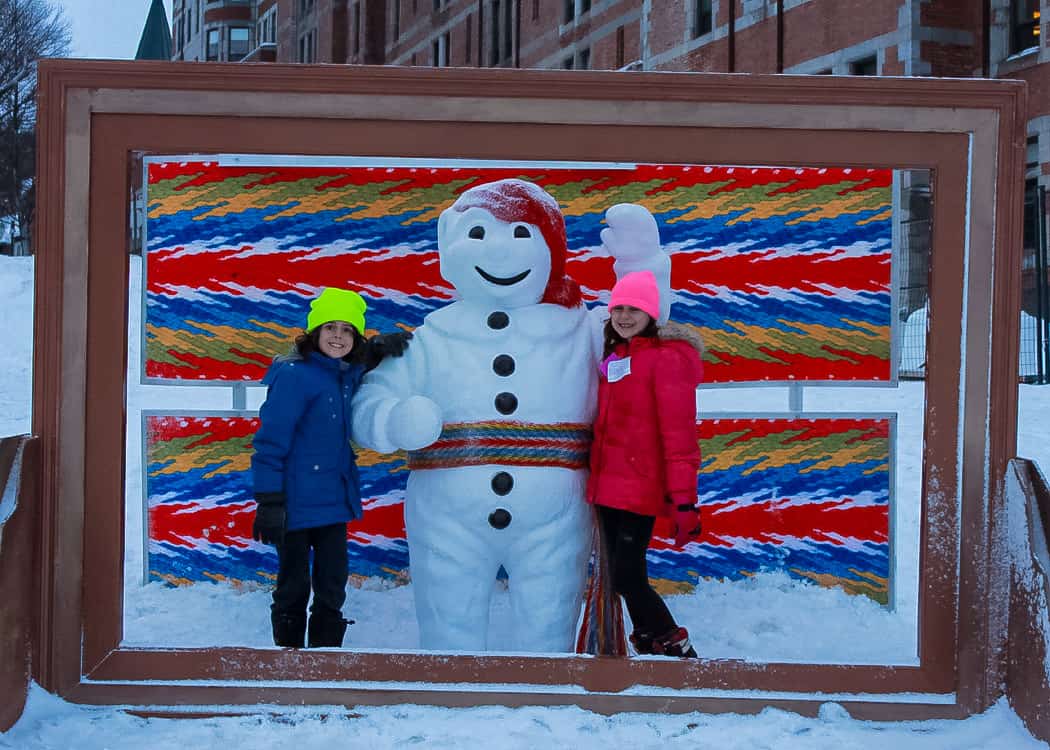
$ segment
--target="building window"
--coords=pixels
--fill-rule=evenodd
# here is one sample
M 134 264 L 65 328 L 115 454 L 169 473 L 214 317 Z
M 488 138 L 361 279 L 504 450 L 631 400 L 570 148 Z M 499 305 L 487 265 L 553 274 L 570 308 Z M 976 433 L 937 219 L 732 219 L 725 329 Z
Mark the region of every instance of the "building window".
M 312 11 L 314 7 L 314 0 L 300 0 L 299 7 L 300 5 L 300 14 L 306 14 Z
M 506 63 L 511 61 L 513 53 L 514 23 L 513 13 L 514 9 L 514 0 L 504 0 L 502 25 L 503 39 L 502 55 L 501 62 Z
M 206 58 L 207 61 L 215 61 L 219 59 L 220 41 L 220 34 L 219 29 L 207 29 Z
M 201 30 L 201 22 L 202 14 L 200 4 L 205 0 L 199 0 L 198 3 L 196 17 L 197 21 L 197 25 L 196 30 L 199 34 Z
M 590 66 L 590 48 L 586 48 L 577 52 L 577 57 L 576 68 L 582 70 L 587 70 Z
M 877 60 L 876 56 L 870 56 L 850 63 L 849 70 L 851 75 L 866 76 L 874 76 L 878 75 L 877 64 Z
M 450 32 L 442 34 L 432 42 L 432 65 L 435 67 L 447 67 L 449 63 Z
M 1039 47 L 1040 23 L 1040 17 L 1039 0 L 1011 0 L 1010 15 L 1010 53 L 1014 54 L 1035 47 Z
M 465 61 L 468 65 L 472 62 L 473 15 L 469 13 L 466 18 L 465 45 Z
M 489 63 L 490 67 L 495 67 L 499 65 L 500 58 L 499 45 L 500 40 L 499 25 L 501 4 L 501 0 L 493 0 L 491 4 L 490 25 L 490 42 Z
M 360 2 L 355 2 L 352 7 L 352 17 L 353 21 L 352 32 L 353 36 L 352 49 L 355 55 L 360 54 L 361 40 L 361 25 Z
M 514 0 L 493 0 L 490 6 L 491 10 L 490 43 L 489 63 L 491 67 L 501 66 L 511 62 L 513 54 L 513 37 L 514 31 L 513 16 Z
M 572 70 L 574 67 L 574 57 L 570 55 L 562 60 L 562 68 L 568 70 Z
M 401 4 L 401 0 L 395 0 L 392 4 L 393 10 L 392 28 L 394 41 L 398 40 L 400 36 L 400 26 Z
M 618 26 L 616 33 L 616 69 L 619 69 L 623 67 L 625 63 L 625 30 L 624 26 Z
M 539 0 L 532 0 L 532 21 L 539 21 Z
M 576 15 L 576 11 L 575 0 L 564 0 L 564 22 L 567 23 L 575 19 Z
M 712 0 L 694 0 L 693 38 L 696 38 L 711 32 L 713 27 Z
M 302 63 L 311 63 L 316 62 L 317 56 L 317 35 L 315 30 L 311 30 L 303 35 L 299 38 L 299 57 L 298 61 Z
M 272 6 L 262 17 L 259 22 L 257 32 L 257 44 L 261 45 L 267 43 L 273 44 L 276 40 L 276 16 L 277 6 Z
M 591 0 L 580 0 L 580 14 L 588 13 L 591 8 Z
M 248 27 L 230 27 L 228 31 L 228 59 L 232 61 L 238 61 L 244 58 L 250 52 L 250 31 Z

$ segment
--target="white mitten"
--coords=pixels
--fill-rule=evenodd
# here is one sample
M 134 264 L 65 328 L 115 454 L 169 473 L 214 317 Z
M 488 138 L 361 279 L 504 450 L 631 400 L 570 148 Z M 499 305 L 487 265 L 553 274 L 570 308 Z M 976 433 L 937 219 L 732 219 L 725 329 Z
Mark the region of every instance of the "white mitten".
M 614 258 L 614 270 L 618 279 L 629 273 L 644 270 L 651 271 L 655 276 L 660 294 L 660 315 L 657 322 L 662 326 L 668 321 L 671 302 L 670 272 L 671 268 L 670 256 L 663 252 L 660 242 L 658 225 L 652 214 L 644 207 L 638 204 L 624 203 L 613 206 L 606 211 L 606 222 L 609 226 L 601 231 L 601 238 L 605 251 Z
M 661 252 L 658 226 L 654 217 L 646 208 L 638 204 L 622 203 L 613 206 L 607 210 L 605 218 L 608 227 L 601 231 L 600 236 L 606 252 L 619 262 L 631 266 Z
M 417 395 L 402 400 L 393 406 L 388 416 L 387 427 L 387 437 L 397 448 L 408 450 L 417 450 L 427 446 L 434 442 L 440 434 L 443 426 L 441 411 L 437 403 L 427 397 Z

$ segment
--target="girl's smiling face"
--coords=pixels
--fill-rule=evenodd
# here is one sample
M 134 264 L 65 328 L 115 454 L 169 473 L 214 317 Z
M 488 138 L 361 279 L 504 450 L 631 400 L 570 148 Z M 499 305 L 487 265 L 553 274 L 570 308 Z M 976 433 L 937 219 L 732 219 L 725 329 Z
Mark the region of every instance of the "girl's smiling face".
M 642 332 L 649 324 L 652 319 L 649 314 L 638 308 L 627 305 L 617 305 L 609 309 L 612 326 L 616 333 L 624 339 L 629 340 L 634 336 Z
M 354 344 L 354 329 L 352 325 L 343 321 L 334 321 L 323 324 L 320 328 L 318 334 L 318 349 L 327 356 L 338 359 L 344 357 L 352 351 Z

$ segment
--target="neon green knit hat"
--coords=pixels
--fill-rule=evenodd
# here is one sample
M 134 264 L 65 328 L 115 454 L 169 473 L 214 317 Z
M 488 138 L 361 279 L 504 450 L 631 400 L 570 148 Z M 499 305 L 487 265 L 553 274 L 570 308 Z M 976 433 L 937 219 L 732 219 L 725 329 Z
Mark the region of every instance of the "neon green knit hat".
M 363 335 L 365 328 L 365 319 L 364 314 L 367 307 L 365 300 L 355 292 L 338 288 L 324 288 L 318 297 L 311 302 L 307 320 L 307 333 L 326 323 L 336 321 L 343 321 L 351 324 Z

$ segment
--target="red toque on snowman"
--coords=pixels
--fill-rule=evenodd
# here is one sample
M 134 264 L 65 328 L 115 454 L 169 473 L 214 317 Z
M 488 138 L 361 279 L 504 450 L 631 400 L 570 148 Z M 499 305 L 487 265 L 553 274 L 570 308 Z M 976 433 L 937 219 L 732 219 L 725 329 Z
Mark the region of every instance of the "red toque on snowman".
M 452 206 L 454 210 L 461 212 L 474 207 L 484 208 L 502 222 L 522 222 L 532 224 L 538 227 L 549 249 L 551 257 L 551 269 L 549 279 L 540 302 L 575 307 L 582 303 L 582 293 L 577 282 L 565 274 L 567 246 L 564 218 L 557 202 L 552 196 L 535 184 L 517 179 L 503 179 L 474 187 L 462 193 Z

